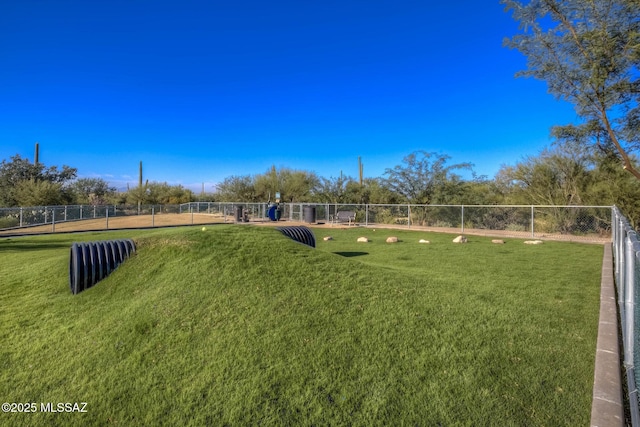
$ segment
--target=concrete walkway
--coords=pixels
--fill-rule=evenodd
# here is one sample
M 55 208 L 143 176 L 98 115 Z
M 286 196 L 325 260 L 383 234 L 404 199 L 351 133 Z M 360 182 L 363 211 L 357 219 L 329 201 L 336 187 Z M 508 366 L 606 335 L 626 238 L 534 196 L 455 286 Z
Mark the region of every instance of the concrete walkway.
M 617 306 L 614 282 L 612 251 L 611 244 L 605 244 L 602 268 L 600 307 L 600 313 L 595 364 L 595 369 L 591 421 L 591 427 L 616 427 L 625 425 L 619 348 L 618 331 Z

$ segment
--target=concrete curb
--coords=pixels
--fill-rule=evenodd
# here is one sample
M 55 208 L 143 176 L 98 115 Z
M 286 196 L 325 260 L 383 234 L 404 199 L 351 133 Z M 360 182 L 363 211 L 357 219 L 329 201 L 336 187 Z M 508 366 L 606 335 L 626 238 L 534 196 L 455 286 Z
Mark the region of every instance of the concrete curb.
M 619 348 L 618 329 L 617 306 L 614 283 L 612 249 L 611 244 L 606 244 L 604 248 L 601 282 L 600 311 L 596 355 L 591 420 L 591 427 L 609 427 L 625 425 Z

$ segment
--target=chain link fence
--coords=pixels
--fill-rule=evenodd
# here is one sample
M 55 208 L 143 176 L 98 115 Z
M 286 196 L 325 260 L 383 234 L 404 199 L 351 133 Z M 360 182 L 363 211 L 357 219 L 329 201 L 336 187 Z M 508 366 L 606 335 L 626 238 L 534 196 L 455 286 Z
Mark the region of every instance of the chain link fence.
M 629 222 L 615 206 L 613 212 L 613 243 L 614 271 L 621 325 L 624 356 L 623 363 L 626 376 L 627 388 L 631 419 L 631 426 L 640 426 L 640 418 L 638 389 L 640 376 L 640 305 L 636 304 L 636 300 L 640 295 L 640 243 L 636 231 L 630 226 Z
M 409 228 L 451 232 L 491 234 L 519 237 L 564 237 L 607 240 L 611 239 L 611 206 L 605 206 L 444 205 L 388 204 L 281 203 L 282 220 L 334 225 L 342 225 L 338 220 L 340 212 L 352 212 L 355 216 L 355 225 L 375 227 Z M 83 205 L 0 208 L 0 230 L 19 230 L 32 227 L 51 225 L 51 231 L 56 231 L 56 224 L 101 219 L 105 221 L 96 223 L 96 229 L 119 228 L 114 219 L 126 217 L 137 218 L 129 226 L 140 227 L 162 226 L 172 222 L 178 224 L 228 222 L 268 222 L 268 206 L 264 203 L 191 202 L 179 205 Z
M 65 206 L 42 206 L 11 208 L 0 208 L 0 229 L 5 229 L 18 228 L 49 224 L 60 222 L 67 222 L 99 218 L 103 218 L 109 215 L 115 216 L 115 206 L 98 205 L 94 206 L 86 205 L 69 205 Z

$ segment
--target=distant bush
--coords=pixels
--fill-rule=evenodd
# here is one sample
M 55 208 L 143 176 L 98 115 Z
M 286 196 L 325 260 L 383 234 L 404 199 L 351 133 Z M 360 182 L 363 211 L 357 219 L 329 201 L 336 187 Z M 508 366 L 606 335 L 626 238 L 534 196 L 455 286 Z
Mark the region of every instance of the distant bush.
M 396 222 L 396 218 L 389 209 L 381 209 L 376 211 L 372 222 L 382 224 L 393 224 Z M 371 211 L 369 215 L 371 216 Z M 371 217 L 370 219 L 371 222 Z
M 520 232 L 527 231 L 526 227 L 523 225 L 521 224 L 511 223 L 507 225 L 505 229 L 508 231 L 516 231 Z
M 433 227 L 450 228 L 454 226 L 450 223 L 450 222 L 442 220 L 437 220 L 433 225 Z
M 0 218 L 0 229 L 7 228 L 17 227 L 19 225 L 19 221 L 17 218 L 9 217 L 3 217 L 5 218 Z

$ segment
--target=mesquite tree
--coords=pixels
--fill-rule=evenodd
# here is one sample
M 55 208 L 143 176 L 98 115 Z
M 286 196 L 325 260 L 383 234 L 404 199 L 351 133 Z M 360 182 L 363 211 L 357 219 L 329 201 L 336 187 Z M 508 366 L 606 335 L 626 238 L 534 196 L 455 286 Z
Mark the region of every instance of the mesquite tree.
M 451 165 L 445 165 L 451 157 L 440 153 L 421 151 L 416 151 L 403 158 L 403 165 L 397 165 L 393 169 L 387 168 L 384 174 L 388 176 L 383 182 L 390 190 L 402 196 L 407 202 L 421 204 L 448 203 L 452 197 L 458 195 L 462 189 L 463 182 L 460 176 L 453 172 L 457 170 L 467 170 L 472 171 L 472 163 L 462 163 Z
M 640 180 L 640 173 L 633 164 L 632 152 L 640 147 L 640 85 L 638 81 L 640 58 L 640 0 L 531 0 L 527 2 L 508 0 L 500 0 L 519 22 L 521 33 L 505 40 L 505 46 L 517 49 L 528 58 L 528 69 L 520 72 L 516 76 L 532 77 L 547 81 L 549 92 L 558 98 L 573 103 L 581 123 L 553 127 L 552 135 L 560 141 L 576 142 L 608 150 L 614 148 L 621 160 L 624 168 Z
M 77 169 L 64 165 L 60 171 L 56 166 L 46 167 L 41 163 L 32 163 L 27 159 L 22 158 L 18 153 L 9 160 L 0 161 L 0 207 L 26 206 L 36 204 L 47 204 L 54 200 L 62 201 L 65 197 L 62 193 L 64 185 L 75 178 L 77 174 Z M 21 196 L 29 195 L 26 199 Z

